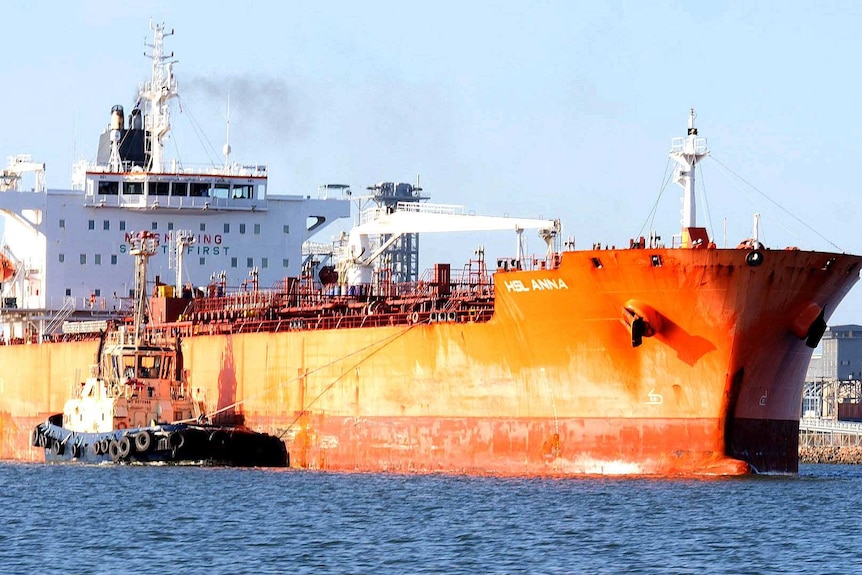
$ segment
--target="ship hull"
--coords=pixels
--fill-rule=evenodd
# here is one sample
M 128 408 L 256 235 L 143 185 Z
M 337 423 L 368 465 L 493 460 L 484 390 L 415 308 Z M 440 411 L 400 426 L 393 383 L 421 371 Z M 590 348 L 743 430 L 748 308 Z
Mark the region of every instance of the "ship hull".
M 339 470 L 531 475 L 625 474 L 674 475 L 796 472 L 798 423 L 804 374 L 812 351 L 804 340 L 817 330 L 811 308 L 829 314 L 858 278 L 859 257 L 792 250 L 765 251 L 753 266 L 746 250 L 634 250 L 567 251 L 556 269 L 496 273 L 495 315 L 485 323 L 462 321 L 361 328 L 192 336 L 181 341 L 190 384 L 213 411 L 242 415 L 247 426 L 284 438 L 294 467 Z M 3 394 L 6 425 L 1 438 L 5 457 L 24 458 L 33 452 L 15 438 L 14 428 L 44 410 L 55 409 L 69 387 L 51 388 L 41 370 L 26 382 L 12 383 L 15 408 Z M 642 312 L 651 326 L 637 346 L 625 309 Z M 19 354 L 38 354 L 38 348 L 78 345 L 82 355 L 96 347 L 81 343 L 17 346 Z M 54 381 L 74 380 L 68 369 L 51 360 Z

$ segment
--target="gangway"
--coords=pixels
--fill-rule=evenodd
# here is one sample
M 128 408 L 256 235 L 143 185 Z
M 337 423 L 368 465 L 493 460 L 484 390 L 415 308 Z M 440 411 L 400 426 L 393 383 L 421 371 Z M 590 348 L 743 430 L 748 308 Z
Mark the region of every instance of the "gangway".
M 75 310 L 75 298 L 67 297 L 64 302 L 63 306 L 50 321 L 43 332 L 49 335 L 60 329 L 63 324 Z

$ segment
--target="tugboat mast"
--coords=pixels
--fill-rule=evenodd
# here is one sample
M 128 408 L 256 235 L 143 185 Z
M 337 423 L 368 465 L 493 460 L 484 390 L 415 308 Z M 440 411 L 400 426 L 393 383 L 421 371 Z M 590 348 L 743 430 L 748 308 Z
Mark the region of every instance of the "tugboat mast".
M 148 259 L 155 254 L 159 245 L 159 240 L 158 236 L 148 231 L 142 231 L 132 236 L 130 240 L 130 254 L 135 257 L 134 339 L 136 345 L 140 343 L 142 328 L 146 318 L 147 292 L 146 288 L 147 278 L 147 267 Z

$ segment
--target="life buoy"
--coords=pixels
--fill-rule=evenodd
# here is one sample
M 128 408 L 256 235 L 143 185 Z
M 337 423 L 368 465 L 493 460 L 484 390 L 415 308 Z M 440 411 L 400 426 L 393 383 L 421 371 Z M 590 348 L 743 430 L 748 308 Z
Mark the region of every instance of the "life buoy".
M 117 423 L 117 429 L 123 430 L 121 429 L 127 429 L 127 425 L 125 422 L 121 421 Z
M 411 315 L 410 317 L 411 323 L 415 324 L 419 322 L 419 313 L 414 311 Z

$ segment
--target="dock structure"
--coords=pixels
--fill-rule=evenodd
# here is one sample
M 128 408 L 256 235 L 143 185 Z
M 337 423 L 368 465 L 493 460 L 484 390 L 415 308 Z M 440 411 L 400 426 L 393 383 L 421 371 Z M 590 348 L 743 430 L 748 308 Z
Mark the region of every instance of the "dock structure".
M 800 428 L 799 443 L 800 447 L 862 447 L 862 423 L 824 419 L 813 417 L 802 417 L 800 421 Z

